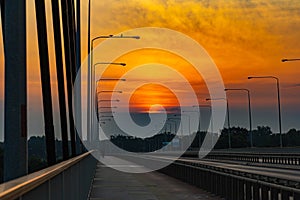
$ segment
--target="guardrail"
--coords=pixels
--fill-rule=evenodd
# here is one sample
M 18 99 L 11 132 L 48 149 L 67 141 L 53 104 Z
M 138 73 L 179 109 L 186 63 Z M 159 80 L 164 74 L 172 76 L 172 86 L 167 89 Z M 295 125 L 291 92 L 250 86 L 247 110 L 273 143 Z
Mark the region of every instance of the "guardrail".
M 246 153 L 242 152 L 238 153 L 234 152 L 233 153 L 225 152 L 211 152 L 205 157 L 206 159 L 223 160 L 240 161 L 252 163 L 265 163 L 272 164 L 293 165 L 300 165 L 300 154 L 294 153 Z M 196 157 L 198 156 L 198 152 L 186 152 L 183 156 L 190 157 Z
M 41 199 L 50 200 L 86 200 L 88 196 L 96 166 L 96 159 L 92 156 L 91 151 L 83 154 L 42 170 L 17 179 L 4 183 L 0 185 L 0 200 L 10 200 L 14 199 L 25 200 Z
M 300 189 L 288 187 L 246 177 L 243 177 L 232 174 L 229 174 L 209 169 L 202 168 L 182 163 L 175 162 L 170 165 L 160 170 L 163 173 L 188 183 L 199 187 L 207 191 L 215 194 L 225 198 L 229 200 L 266 200 L 270 199 L 275 200 L 281 199 L 282 200 L 296 200 L 300 199 Z

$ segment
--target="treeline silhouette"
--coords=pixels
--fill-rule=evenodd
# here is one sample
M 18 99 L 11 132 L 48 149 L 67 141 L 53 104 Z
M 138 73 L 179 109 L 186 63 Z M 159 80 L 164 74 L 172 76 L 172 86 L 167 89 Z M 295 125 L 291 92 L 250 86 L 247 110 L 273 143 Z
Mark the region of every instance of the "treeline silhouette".
M 172 133 L 168 132 L 163 132 L 147 138 L 142 138 L 130 136 L 119 135 L 111 136 L 110 140 L 117 146 L 127 151 L 134 152 L 152 152 L 160 149 L 171 141 L 176 136 Z M 47 166 L 46 155 L 46 145 L 44 136 L 40 137 L 33 136 L 28 141 L 28 157 L 29 173 L 31 173 L 46 167 Z M 245 148 L 250 147 L 250 133 L 246 128 L 238 127 L 233 127 L 229 129 L 224 127 L 214 149 L 224 149 L 228 148 L 228 132 L 231 136 L 231 148 Z M 270 127 L 266 126 L 259 126 L 254 130 L 252 131 L 253 141 L 253 147 L 278 147 L 280 135 L 277 133 L 273 133 Z M 282 134 L 283 147 L 291 147 L 300 146 L 300 131 L 293 128 L 286 133 Z M 193 133 L 194 139 L 190 147 L 193 148 L 199 148 L 199 140 L 200 142 L 200 146 L 207 133 L 200 131 L 202 132 Z M 3 143 L 0 143 L 0 182 L 3 182 Z M 56 139 L 56 153 L 58 162 L 62 160 L 61 141 Z M 181 138 L 180 142 L 187 142 L 190 136 L 186 136 Z
M 113 136 L 112 135 L 110 139 L 113 144 L 127 151 L 134 152 L 152 152 L 160 149 L 173 139 L 175 135 L 168 132 L 164 133 L 157 134 L 151 137 L 145 138 L 141 138 L 137 137 L 120 135 Z
M 229 129 L 225 128 L 223 129 L 217 143 L 214 148 L 217 149 L 221 149 L 228 148 L 228 132 L 230 132 L 231 140 L 231 148 L 241 148 L 250 147 L 250 134 L 248 130 L 244 128 L 238 127 L 233 127 Z M 280 143 L 280 134 L 272 132 L 270 127 L 266 126 L 258 126 L 256 130 L 252 130 L 253 144 L 254 147 L 279 147 Z M 286 133 L 282 134 L 282 141 L 284 147 L 291 147 L 300 146 L 300 130 L 291 129 Z M 198 147 L 197 144 L 192 144 Z
M 152 152 L 160 149 L 173 139 L 175 135 L 169 132 L 165 132 L 146 138 L 142 138 L 130 136 L 119 135 L 111 136 L 110 140 L 116 145 L 121 148 L 127 151 L 136 152 Z M 230 129 L 226 128 L 222 130 L 214 149 L 225 149 L 229 147 L 229 140 L 228 138 L 230 133 L 231 148 L 245 148 L 251 146 L 250 139 L 250 132 L 246 128 L 238 127 L 231 127 Z M 252 130 L 252 139 L 254 147 L 278 147 L 280 143 L 280 134 L 272 132 L 270 127 L 266 126 L 258 126 L 257 129 Z M 286 147 L 300 146 L 300 130 L 291 129 L 286 133 L 282 134 L 283 146 Z M 194 139 L 190 147 L 193 148 L 199 148 L 200 143 L 200 147 L 207 133 L 208 132 L 201 132 L 193 133 Z M 184 136 L 181 142 L 187 141 L 189 136 Z

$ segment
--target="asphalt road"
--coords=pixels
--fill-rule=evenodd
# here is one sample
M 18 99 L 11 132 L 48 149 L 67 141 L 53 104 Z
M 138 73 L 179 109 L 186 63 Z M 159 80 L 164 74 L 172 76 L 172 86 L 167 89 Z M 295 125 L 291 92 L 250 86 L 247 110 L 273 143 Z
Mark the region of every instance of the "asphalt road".
M 191 158 L 181 158 L 177 160 L 192 162 L 197 163 L 198 163 L 209 166 L 219 167 L 220 168 L 238 171 L 248 173 L 272 177 L 291 181 L 300 182 L 300 167 L 296 169 L 288 169 L 271 167 L 261 166 L 256 166 L 248 165 L 244 163 L 240 162 L 233 163 L 229 163 L 225 161 L 221 160 L 216 160 L 212 161 L 195 159 Z M 152 158 L 165 159 L 172 159 L 172 157 L 162 156 L 151 156 Z
M 228 169 L 234 170 L 242 172 L 252 173 L 254 174 L 268 176 L 282 179 L 296 181 L 296 182 L 300 182 L 300 168 L 298 169 L 286 169 L 276 168 L 261 166 L 255 166 L 240 164 L 236 163 L 236 164 L 220 161 L 214 160 L 215 161 L 210 161 L 204 160 L 206 161 L 200 160 L 182 158 L 181 160 L 190 161 L 207 165 L 212 166 Z

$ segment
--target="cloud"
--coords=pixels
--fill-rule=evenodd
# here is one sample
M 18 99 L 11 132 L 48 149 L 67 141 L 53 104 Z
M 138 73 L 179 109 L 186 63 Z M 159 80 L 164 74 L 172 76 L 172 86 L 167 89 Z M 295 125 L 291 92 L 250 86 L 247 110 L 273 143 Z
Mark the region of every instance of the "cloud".
M 191 36 L 201 43 L 208 43 L 214 45 L 221 46 L 225 43 L 233 44 L 237 47 L 260 48 L 267 48 L 276 41 L 276 37 L 270 31 L 275 25 L 273 18 L 273 9 L 280 9 L 277 4 L 269 3 L 262 4 L 264 1 L 253 1 L 225 0 L 208 1 L 190 0 L 186 1 L 178 0 L 159 0 L 151 1 L 125 0 L 123 1 L 110 1 L 105 3 L 101 2 L 95 3 L 95 10 L 103 10 L 94 19 L 95 29 L 109 30 L 114 32 L 132 28 L 148 26 L 153 26 L 170 28 L 187 34 Z

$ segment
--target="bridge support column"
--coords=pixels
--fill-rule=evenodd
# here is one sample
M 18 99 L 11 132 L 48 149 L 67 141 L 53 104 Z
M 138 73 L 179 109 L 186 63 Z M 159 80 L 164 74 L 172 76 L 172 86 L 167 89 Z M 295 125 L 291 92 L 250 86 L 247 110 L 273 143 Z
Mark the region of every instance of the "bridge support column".
M 51 86 L 50 73 L 48 45 L 47 38 L 48 38 L 47 34 L 46 19 L 46 13 L 45 0 L 35 0 L 37 26 L 39 54 L 40 60 L 40 69 L 42 88 L 43 109 L 45 130 L 46 144 L 47 159 L 48 167 L 56 163 L 55 142 L 55 135 L 54 131 L 52 99 L 51 90 Z
M 4 182 L 27 174 L 28 163 L 27 158 L 27 107 L 26 62 L 26 0 L 6 0 L 4 4 L 5 13 L 4 14 L 4 41 L 5 63 L 5 111 L 4 118 L 5 116 L 4 132 L 5 134 L 4 138 L 5 142 L 4 159 Z

